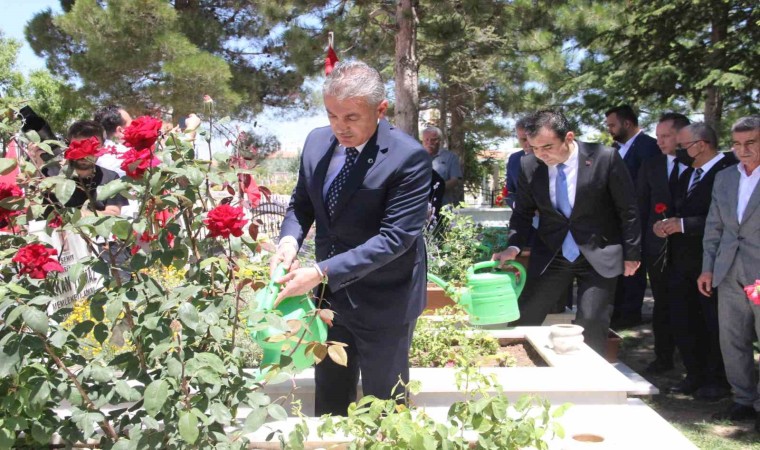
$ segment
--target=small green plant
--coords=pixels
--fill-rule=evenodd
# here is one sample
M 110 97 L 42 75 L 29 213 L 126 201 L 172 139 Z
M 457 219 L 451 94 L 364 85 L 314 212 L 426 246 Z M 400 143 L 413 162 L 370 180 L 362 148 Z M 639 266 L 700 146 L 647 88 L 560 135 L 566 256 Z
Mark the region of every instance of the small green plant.
M 458 361 L 482 362 L 488 361 L 492 364 L 502 366 L 512 366 L 515 362 L 511 356 L 499 354 L 500 348 L 498 340 L 481 331 L 467 332 L 471 329 L 462 323 L 466 320 L 465 313 L 458 307 L 447 307 L 440 310 L 440 320 L 427 319 L 425 318 L 418 320 L 410 351 L 410 364 L 415 367 L 433 367 L 456 366 Z
M 564 438 L 564 430 L 557 420 L 570 405 L 564 405 L 552 410 L 549 402 L 529 396 L 523 397 L 514 404 L 510 403 L 495 378 L 481 373 L 475 367 L 469 366 L 457 372 L 458 388 L 467 393 L 466 399 L 455 403 L 449 408 L 446 422 L 436 421 L 423 410 L 407 406 L 392 399 L 382 400 L 369 395 L 349 405 L 348 416 L 344 418 L 325 416 L 317 430 L 320 438 L 338 433 L 352 437 L 348 449 L 379 450 L 412 449 L 489 449 L 509 450 L 527 448 L 542 450 L 548 449 L 548 440 L 555 437 Z M 289 435 L 288 441 L 293 448 L 300 448 L 308 433 L 306 426 L 301 426 Z M 406 387 L 410 393 L 418 393 L 421 386 L 418 382 L 411 382 Z
M 454 209 L 444 208 L 440 214 L 440 226 L 434 230 L 426 233 L 426 240 L 428 255 L 428 270 L 454 286 L 462 286 L 466 284 L 467 270 L 472 265 L 485 259 L 490 259 L 491 255 L 486 248 L 481 245 L 479 237 L 482 227 L 476 225 L 470 216 L 456 213 Z

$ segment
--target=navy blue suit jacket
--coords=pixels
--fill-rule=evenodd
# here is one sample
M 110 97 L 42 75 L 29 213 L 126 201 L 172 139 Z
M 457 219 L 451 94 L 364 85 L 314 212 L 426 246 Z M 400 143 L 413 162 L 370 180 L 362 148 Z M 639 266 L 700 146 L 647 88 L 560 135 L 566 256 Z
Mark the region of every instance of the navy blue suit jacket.
M 312 224 L 316 224 L 316 258 L 319 266 L 328 278 L 330 308 L 363 327 L 377 329 L 404 324 L 416 319 L 426 305 L 426 254 L 422 231 L 425 225 L 432 170 L 431 158 L 421 144 L 405 133 L 392 127 L 386 120 L 380 120 L 376 132 L 361 152 L 340 194 L 334 215 L 329 217 L 322 193 L 326 172 L 338 142 L 329 126 L 312 130 L 305 142 L 297 182 L 282 226 L 281 237 L 292 236 L 301 245 Z M 334 257 L 327 257 L 333 244 L 338 252 Z
M 509 156 L 506 167 L 506 184 L 508 192 L 506 202 L 509 207 L 513 207 L 516 198 L 519 176 L 521 170 L 520 166 L 522 157 L 526 155 L 525 150 L 521 150 Z
M 657 143 L 656 139 L 643 132 L 639 133 L 626 153 L 623 160 L 635 185 L 638 180 L 638 172 L 644 161 L 654 156 L 662 154 Z

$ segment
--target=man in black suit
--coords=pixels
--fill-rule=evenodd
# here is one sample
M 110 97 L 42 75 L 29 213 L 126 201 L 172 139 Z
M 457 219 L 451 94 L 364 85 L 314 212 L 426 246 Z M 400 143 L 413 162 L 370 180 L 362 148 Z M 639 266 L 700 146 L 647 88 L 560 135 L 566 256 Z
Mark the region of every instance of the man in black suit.
M 634 186 L 622 159 L 612 148 L 577 141 L 563 113 L 545 110 L 532 114 L 526 124 L 528 138 L 534 154 L 523 157 L 517 197 L 510 224 L 509 248 L 492 256 L 501 261 L 513 260 L 526 245 L 536 210 L 541 215 L 536 237 L 545 245 L 534 246 L 525 289 L 520 298 L 521 319 L 515 325 L 541 325 L 547 314 L 574 281 L 578 281 L 578 308 L 576 323 L 584 327 L 585 340 L 597 353 L 604 354 L 610 317 L 610 308 L 618 275 L 633 275 L 640 265 L 640 246 L 641 232 Z
M 316 414 L 346 415 L 349 404 L 356 400 L 358 378 L 361 370 L 363 394 L 390 399 L 399 380 L 409 382 L 408 353 L 416 320 L 424 308 L 426 297 L 426 254 L 422 231 L 426 220 L 432 168 L 431 158 L 419 142 L 389 124 L 384 118 L 388 106 L 380 73 L 360 61 L 347 61 L 337 65 L 324 82 L 323 95 L 330 126 L 316 129 L 309 134 L 304 145 L 297 183 L 283 222 L 278 249 L 272 260 L 273 266 L 281 262 L 290 270 L 277 282 L 286 283 L 277 300 L 307 293 L 324 281 L 326 285 L 325 299 L 335 314 L 327 339 L 347 344 L 348 363 L 345 368 L 328 358 L 315 366 Z M 316 223 L 315 250 L 317 262 L 314 266 L 299 268 L 295 260 L 297 252 L 312 225 Z M 402 387 L 394 395 L 403 395 Z
M 637 187 L 643 230 L 643 249 L 644 259 L 654 300 L 652 327 L 654 336 L 655 359 L 647 367 L 646 372 L 654 374 L 665 372 L 673 368 L 673 359 L 675 345 L 670 324 L 670 296 L 668 290 L 668 267 L 666 253 L 666 240 L 655 235 L 653 229 L 655 223 L 665 218 L 674 216 L 674 198 L 677 194 L 679 177 L 688 167 L 676 161 L 675 155 L 678 131 L 691 123 L 687 117 L 678 113 L 666 113 L 660 117 L 656 129 L 657 143 L 662 153 L 644 161 L 639 171 Z
M 687 372 L 686 377 L 669 390 L 674 393 L 691 394 L 700 399 L 715 400 L 727 396 L 730 392 L 726 378 L 719 343 L 717 295 L 705 296 L 699 292 L 697 282 L 702 269 L 704 227 L 710 206 L 713 183 L 718 172 L 738 162 L 731 153 L 718 153 L 717 148 L 717 136 L 714 130 L 704 123 L 695 123 L 681 129 L 677 136 L 678 147 L 676 153 L 678 160 L 690 166 L 680 177 L 678 191 L 674 201 L 675 216 L 666 220 L 654 222 L 653 229 L 656 236 L 668 239 L 669 279 L 668 290 L 678 294 L 671 297 L 671 323 L 676 344 Z
M 638 117 L 632 108 L 628 105 L 622 105 L 611 109 L 606 112 L 606 122 L 608 130 L 618 145 L 617 150 L 627 167 L 632 179 L 636 183 L 638 179 L 638 173 L 642 163 L 652 157 L 660 154 L 660 150 L 657 145 L 657 141 L 643 132 L 638 125 Z M 612 328 L 620 329 L 638 325 L 641 321 L 641 311 L 646 288 L 646 268 L 642 265 L 635 275 L 628 277 L 620 277 L 617 285 L 611 323 Z M 647 236 L 643 236 L 644 242 Z

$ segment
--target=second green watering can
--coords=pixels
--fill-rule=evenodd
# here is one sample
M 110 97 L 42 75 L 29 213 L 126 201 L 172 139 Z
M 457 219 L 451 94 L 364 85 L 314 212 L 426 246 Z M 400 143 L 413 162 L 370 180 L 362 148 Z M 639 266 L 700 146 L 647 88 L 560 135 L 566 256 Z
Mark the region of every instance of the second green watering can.
M 524 286 L 526 278 L 525 268 L 519 263 L 509 260 L 507 264 L 516 268 L 519 273 L 519 280 L 514 272 L 477 272 L 484 269 L 495 268 L 501 263 L 497 261 L 483 261 L 475 264 L 467 270 L 467 283 L 465 287 L 459 288 L 454 287 L 435 275 L 428 273 L 428 279 L 443 288 L 452 298 L 456 302 L 463 307 L 470 317 L 470 323 L 474 325 L 491 325 L 516 321 L 520 316 L 517 300 Z

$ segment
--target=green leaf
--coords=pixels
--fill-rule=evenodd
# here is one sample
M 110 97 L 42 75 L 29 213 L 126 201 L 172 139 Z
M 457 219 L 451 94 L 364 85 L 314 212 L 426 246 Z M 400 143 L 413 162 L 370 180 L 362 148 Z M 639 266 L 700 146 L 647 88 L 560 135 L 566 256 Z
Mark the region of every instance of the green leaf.
M 61 204 L 66 204 L 70 199 L 74 192 L 76 188 L 76 184 L 73 180 L 67 179 L 60 179 L 57 183 L 54 192 L 57 199 Z
M 10 173 L 17 167 L 17 160 L 10 158 L 0 158 L 0 175 L 6 175 Z
M 200 186 L 204 180 L 203 173 L 198 169 L 194 167 L 190 167 L 187 171 L 187 177 L 189 182 L 194 186 Z
M 225 425 L 229 425 L 232 419 L 232 416 L 228 408 L 221 403 L 217 402 L 213 402 L 209 409 L 212 420 L 220 424 Z
M 52 345 L 57 348 L 62 348 L 66 342 L 69 334 L 69 332 L 62 329 L 60 329 L 54 333 L 50 339 Z
M 90 375 L 93 380 L 97 382 L 104 383 L 112 380 L 114 376 L 114 372 L 111 368 L 105 367 L 98 364 L 92 364 Z
M 115 323 L 119 315 L 122 311 L 123 304 L 122 303 L 122 298 L 114 296 L 107 301 L 106 306 L 105 315 L 106 319 L 113 323 Z
M 8 282 L 6 285 L 11 291 L 21 295 L 29 295 L 30 293 L 28 290 L 21 286 L 17 284 L 12 282 Z
M 191 444 L 197 440 L 200 431 L 198 428 L 198 418 L 190 412 L 181 410 L 179 418 L 179 429 L 181 438 Z
M 199 323 L 199 316 L 196 308 L 191 303 L 187 302 L 183 302 L 180 306 L 178 312 L 179 319 L 190 329 L 195 330 Z
M 285 409 L 280 405 L 275 403 L 271 403 L 267 408 L 268 414 L 276 420 L 287 420 L 287 413 Z
M 128 238 L 131 231 L 131 223 L 126 220 L 117 220 L 114 224 L 111 231 L 118 238 L 124 240 Z
M 22 313 L 22 317 L 25 323 L 33 330 L 37 332 L 42 334 L 46 334 L 48 329 L 48 316 L 43 312 L 37 309 L 33 308 L 28 308 Z
M 161 410 L 169 395 L 169 387 L 166 381 L 162 380 L 155 380 L 146 387 L 144 394 L 144 407 L 147 413 L 153 417 L 155 417 Z
M 249 433 L 257 431 L 265 422 L 268 415 L 267 408 L 259 408 L 252 411 L 248 416 L 245 421 L 244 428 L 244 433 Z
M 116 179 L 103 186 L 98 187 L 97 192 L 97 200 L 102 201 L 106 200 L 123 191 L 127 189 L 129 185 L 120 179 Z
M 93 334 L 96 340 L 101 344 L 107 339 L 109 335 L 109 331 L 107 325 L 101 322 L 94 327 Z
M 117 380 L 115 383 L 115 389 L 118 394 L 126 401 L 136 401 L 140 399 L 140 393 L 135 389 L 129 386 L 127 382 L 123 380 Z

